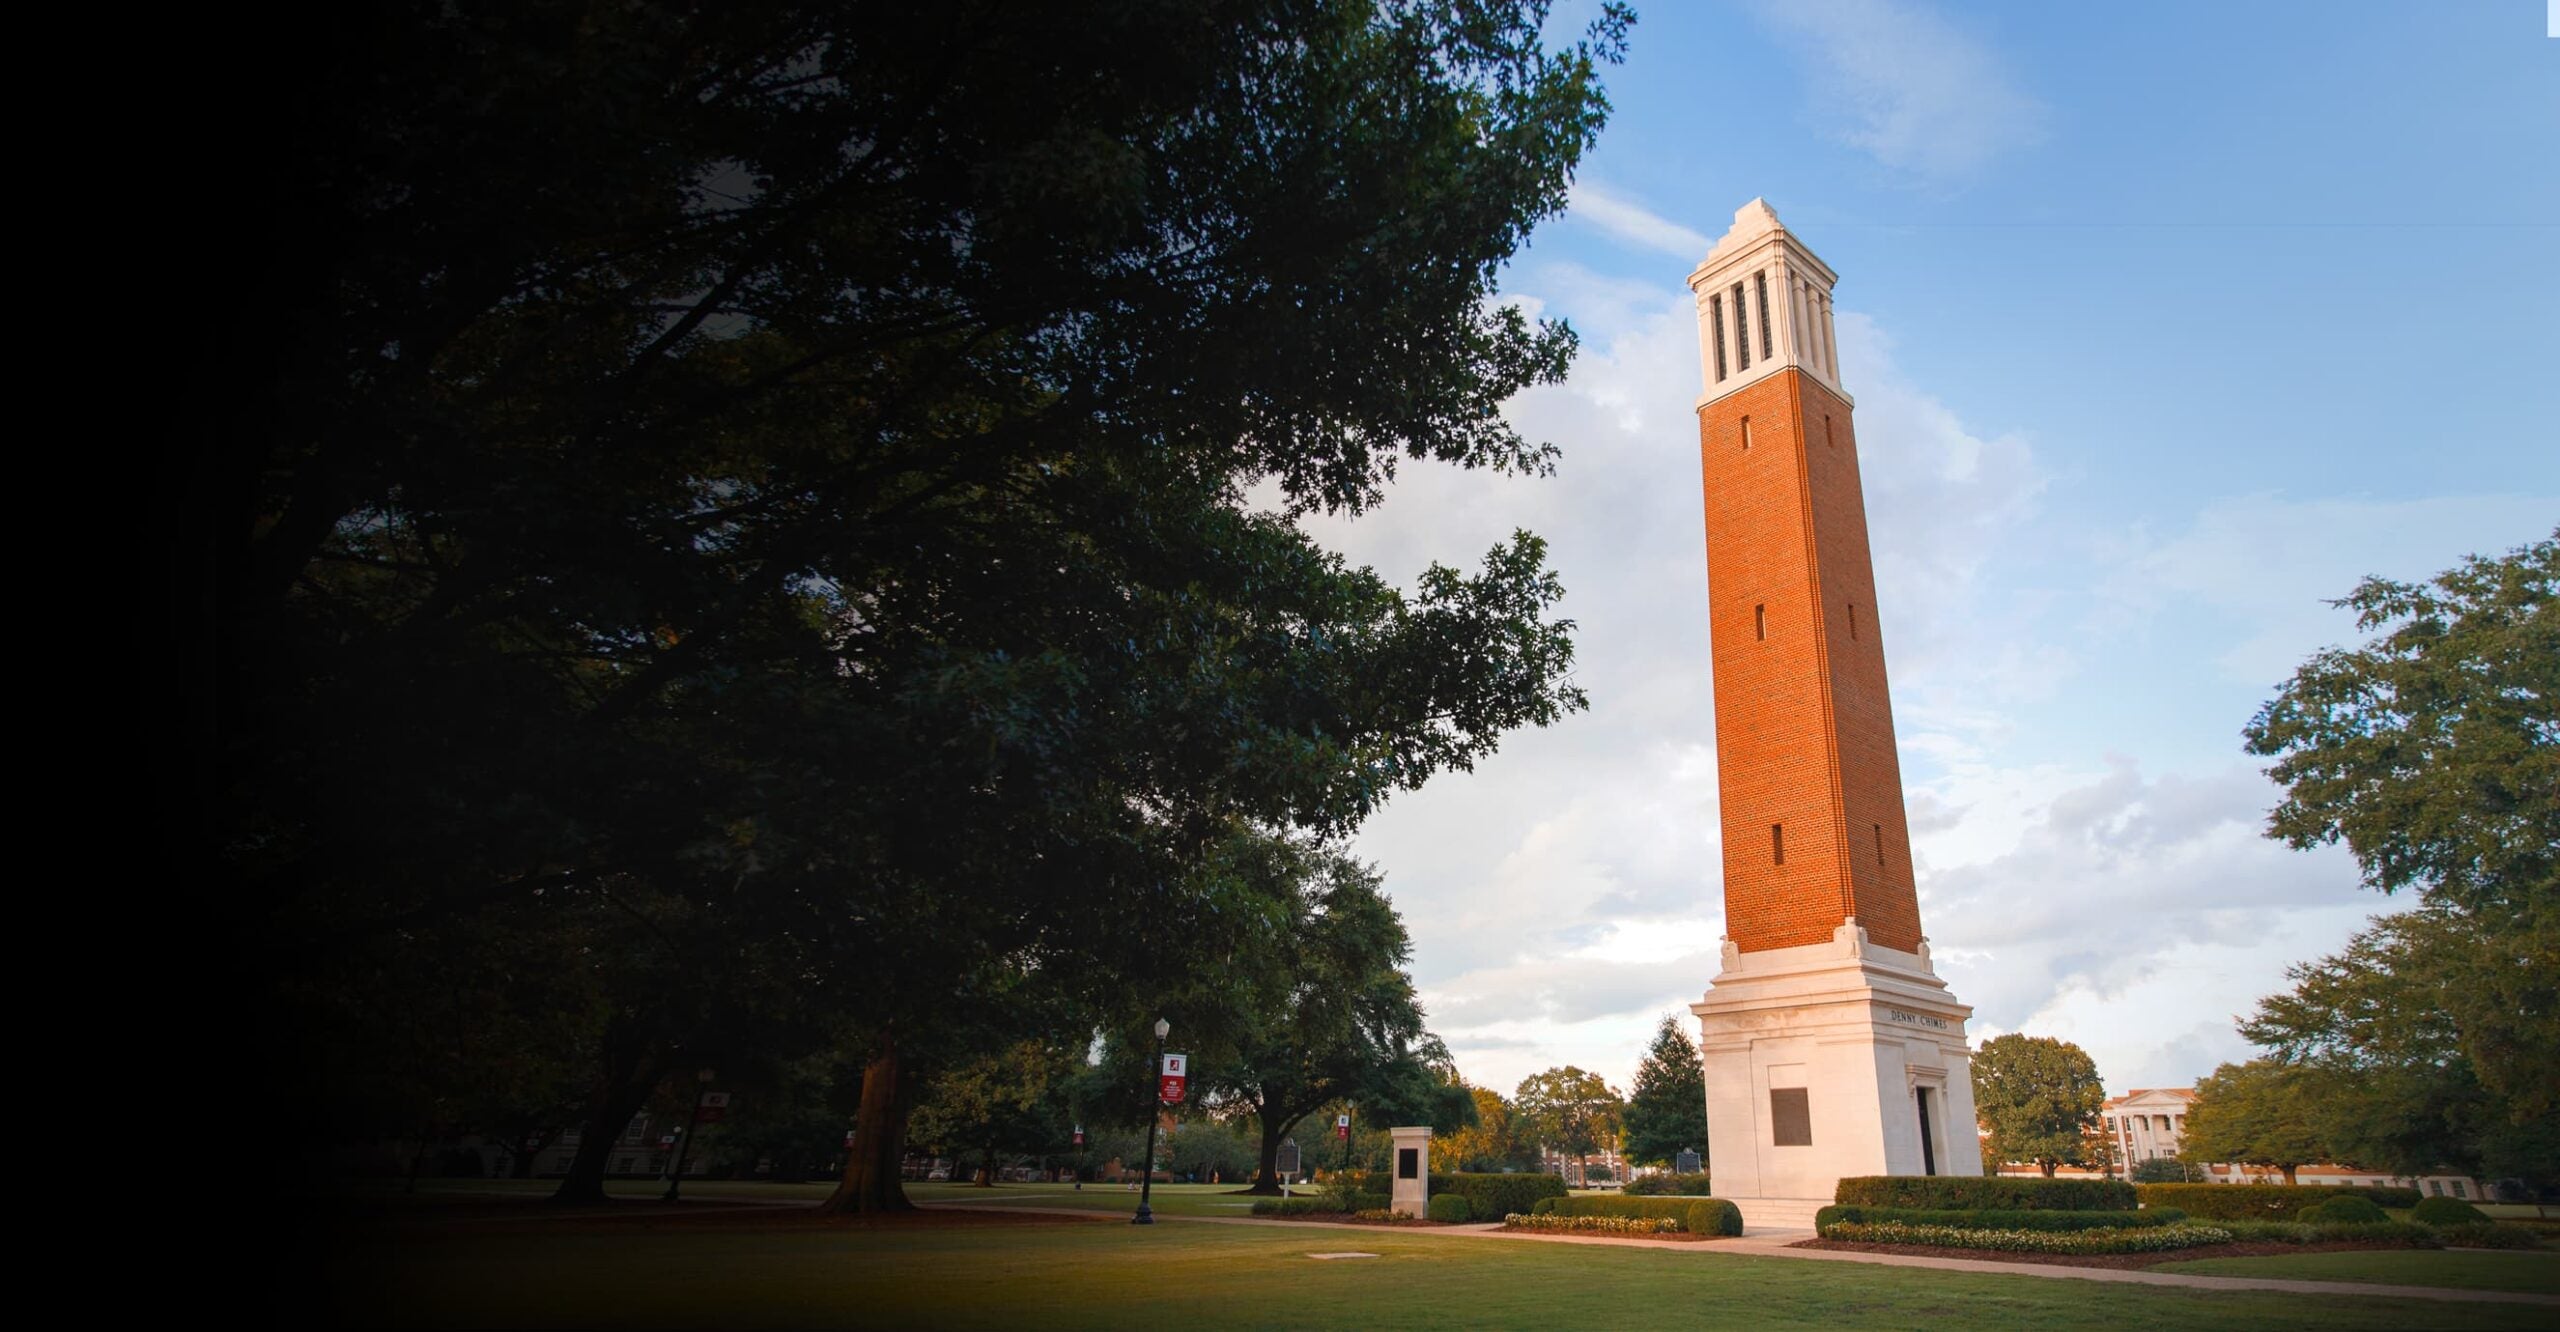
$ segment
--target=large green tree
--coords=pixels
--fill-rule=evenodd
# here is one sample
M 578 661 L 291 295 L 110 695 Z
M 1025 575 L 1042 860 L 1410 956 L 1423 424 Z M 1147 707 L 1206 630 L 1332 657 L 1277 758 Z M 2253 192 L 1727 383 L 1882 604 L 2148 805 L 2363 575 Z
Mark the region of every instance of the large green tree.
M 2279 1170 L 2288 1185 L 2295 1182 L 2298 1166 L 2339 1158 L 2324 1127 L 2322 1098 L 2313 1076 L 2298 1068 L 2263 1059 L 2224 1065 L 2197 1083 L 2181 1140 L 2182 1153 L 2191 1160 L 2245 1164 Z
M 1051 5 L 416 3 L 353 10 L 316 29 L 262 143 L 289 161 L 203 372 L 196 491 L 220 506 L 201 530 L 213 642 L 202 723 L 223 781 L 208 830 L 239 978 L 292 1010 L 310 957 L 398 949 L 402 931 L 510 905 L 610 914 L 648 962 L 606 969 L 586 1140 L 605 1142 L 667 1076 L 718 1057 L 783 1058 L 851 1022 L 866 1053 L 858 1144 L 838 1206 L 893 1207 L 905 1119 L 933 1074 L 977 1055 L 1028 986 L 1057 1009 L 1101 1013 L 1129 992 L 1173 993 L 1276 906 L 1216 859 L 1242 826 L 1345 832 L 1387 797 L 1581 704 L 1542 546 L 1524 533 L 1471 574 L 1435 565 L 1403 591 L 1320 550 L 1292 520 L 1377 505 L 1402 459 L 1542 473 L 1555 449 L 1518 436 L 1498 405 L 1565 370 L 1572 335 L 1495 299 L 1495 274 L 1563 195 L 1605 112 L 1595 72 L 1621 50 L 1627 16 L 1608 9 L 1582 43 L 1549 47 L 1540 4 L 1147 0 Z M 310 1047 L 276 1046 L 278 1095 L 312 1084 Z M 603 1161 L 582 1156 L 562 1196 L 595 1196 Z M 298 1032 L 327 1018 L 299 1008 L 246 1025 Z
M 980 1157 L 974 1181 L 983 1187 L 995 1185 L 1000 1151 L 1041 1150 L 1072 1135 L 1062 1090 L 1074 1070 L 1074 1052 L 1050 1041 L 1026 1038 L 941 1073 L 914 1112 L 911 1132 L 918 1140 L 947 1147 L 955 1159 L 974 1149 Z
M 1577 1178 L 1588 1175 L 1587 1155 L 1615 1138 L 1623 1124 L 1624 1099 L 1599 1075 L 1568 1064 L 1532 1075 L 1520 1083 L 1513 1096 L 1517 1119 L 1539 1142 L 1576 1158 Z
M 2315 654 L 2253 719 L 2243 737 L 2286 793 L 2269 818 L 2268 833 L 2300 848 L 2344 842 L 2370 888 L 2419 895 L 2418 909 L 2378 919 L 2340 954 L 2292 969 L 2293 991 L 2266 999 L 2242 1031 L 2303 1071 L 2340 1151 L 2409 1173 L 2451 1164 L 2547 1182 L 2560 1175 L 2560 977 L 2560 535 L 2496 557 L 2473 557 L 2421 584 L 2369 577 L 2338 604 L 2354 609 L 2368 642 Z
M 2368 886 L 2387 893 L 2410 887 L 2457 907 L 2547 935 L 2560 911 L 2560 533 L 2498 558 L 2474 556 L 2422 585 L 2369 577 L 2337 605 L 2352 609 L 2371 642 L 2318 652 L 2288 680 L 2243 731 L 2248 752 L 2275 759 L 2266 772 L 2286 790 L 2268 820 L 2268 833 L 2299 849 L 2343 841 L 2355 856 Z
M 1513 1104 L 1492 1088 L 1470 1087 L 1467 1092 L 1476 1107 L 1475 1121 L 1434 1142 L 1434 1158 L 1459 1171 L 1496 1172 L 1534 1167 L 1536 1160 L 1536 1143 L 1522 1138 L 1522 1123 Z
M 2560 1118 L 2528 1109 L 2560 1073 L 2560 1050 L 2517 1039 L 2516 1033 L 2552 1010 L 2560 960 L 2522 955 L 2515 933 L 2488 928 L 2473 914 L 2441 903 L 2377 919 L 2337 954 L 2289 969 L 2293 989 L 2264 999 L 2240 1031 L 2283 1063 L 2324 1144 L 2340 1159 L 2411 1176 L 2449 1168 L 2560 1186 Z M 2480 1073 L 2481 1057 L 2499 1072 L 2494 1082 Z
M 1103 1057 L 1086 1078 L 1086 1097 L 1107 1122 L 1143 1122 L 1153 1086 L 1151 1021 L 1160 1013 L 1174 1028 L 1173 1047 L 1189 1056 L 1194 1101 L 1210 1113 L 1252 1121 L 1259 1139 L 1255 1192 L 1278 1193 L 1278 1147 L 1307 1115 L 1347 1101 L 1368 1122 L 1458 1128 L 1474 1110 L 1439 1041 L 1425 1030 L 1423 1012 L 1408 974 L 1410 939 L 1373 869 L 1333 849 L 1276 836 L 1237 847 L 1237 869 L 1271 881 L 1270 896 L 1284 908 L 1244 945 L 1220 950 L 1224 961 L 1170 1000 L 1105 1033 Z
M 1669 1166 L 1683 1149 L 1696 1149 L 1703 1157 L 1708 1148 L 1703 1063 L 1676 1015 L 1665 1015 L 1637 1072 L 1624 1111 L 1626 1154 L 1633 1163 Z
M 1983 1042 L 1972 1058 L 1972 1085 L 1976 1110 L 1989 1134 L 1984 1150 L 1992 1162 L 2033 1162 L 2050 1178 L 2059 1164 L 2083 1162 L 2089 1130 L 2096 1125 L 2106 1096 L 2094 1062 L 2078 1045 L 2055 1038 L 2012 1033 Z

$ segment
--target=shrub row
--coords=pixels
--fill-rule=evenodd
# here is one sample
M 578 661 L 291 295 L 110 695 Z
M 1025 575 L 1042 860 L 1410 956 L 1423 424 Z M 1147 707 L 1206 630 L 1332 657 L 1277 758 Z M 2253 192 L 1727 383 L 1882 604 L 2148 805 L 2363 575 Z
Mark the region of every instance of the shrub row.
M 1383 1207 L 1365 1208 L 1352 1213 L 1350 1219 L 1363 1222 L 1379 1222 L 1408 1221 L 1414 1219 L 1410 1213 Z
M 2287 1185 L 2275 1184 L 2162 1184 L 2137 1186 L 2143 1206 L 2174 1206 L 2200 1217 L 2241 1220 L 2293 1220 L 2302 1211 L 2336 1197 L 2361 1197 L 2383 1208 L 2413 1207 L 2421 1200 L 2415 1189 L 2384 1186 Z
M 1821 1209 L 1816 1216 L 1816 1230 L 1827 1237 L 1835 1224 L 1870 1224 L 1887 1223 L 1976 1229 L 2058 1231 L 2165 1226 L 2187 1221 L 2186 1213 L 2172 1208 L 2138 1211 L 2072 1211 L 2024 1209 L 1940 1210 L 1834 1205 Z
M 1878 1176 L 1842 1178 L 1836 1187 L 1835 1204 L 1937 1210 L 2005 1210 L 2132 1211 L 2138 1204 L 2134 1186 L 2114 1180 L 2024 1179 L 1953 1176 Z
M 1692 1234 L 1737 1236 L 1742 1233 L 1742 1216 L 1732 1203 L 1721 1199 L 1602 1196 L 1550 1198 L 1540 1201 L 1533 1210 L 1536 1215 L 1668 1218 Z
M 2345 1195 L 2331 1198 L 2302 1210 L 2299 1215 L 2303 1221 L 2318 1224 L 2368 1224 L 2391 1220 L 2383 1209 L 2365 1196 Z
M 1303 1197 L 1256 1199 L 1251 1208 L 1252 1215 L 1289 1217 L 1316 1214 L 1338 1214 L 1346 1210 L 1354 1212 L 1388 1207 L 1390 1203 L 1388 1195 L 1372 1193 L 1357 1193 L 1351 1196 L 1347 1210 L 1333 1199 L 1322 1195 Z
M 1553 1213 L 1515 1214 L 1505 1217 L 1504 1225 L 1507 1229 L 1644 1235 L 1681 1232 L 1682 1226 L 1678 1220 L 1668 1217 L 1593 1215 L 1561 1215 Z
M 1567 1197 L 1567 1186 L 1560 1176 L 1542 1173 L 1456 1173 L 1431 1176 L 1432 1196 L 1453 1195 L 1467 1199 L 1472 1216 L 1489 1219 L 1515 1213 L 1530 1213 L 1540 1200 Z
M 1632 1181 L 1625 1186 L 1623 1193 L 1628 1196 L 1708 1196 L 1711 1192 L 1711 1171 L 1685 1174 L 1664 1174 L 1648 1176 Z
M 1453 1223 L 1465 1223 L 1473 1219 L 1474 1212 L 1470 1200 L 1461 1194 L 1436 1194 L 1429 1198 L 1426 1207 L 1428 1218 L 1436 1222 Z
M 1868 1224 L 1842 1223 L 1823 1233 L 1825 1238 L 1848 1241 L 2077 1255 L 2159 1252 L 2232 1242 L 2232 1232 L 2219 1227 L 2184 1224 L 2061 1231 L 1975 1228 L 1883 1222 Z
M 2329 1242 L 2351 1242 L 2421 1248 L 2438 1246 L 2437 1232 L 2422 1226 L 2392 1220 L 2375 1223 L 2313 1223 L 2274 1221 L 2220 1220 L 2213 1224 L 2232 1233 L 2238 1241 L 2301 1244 Z

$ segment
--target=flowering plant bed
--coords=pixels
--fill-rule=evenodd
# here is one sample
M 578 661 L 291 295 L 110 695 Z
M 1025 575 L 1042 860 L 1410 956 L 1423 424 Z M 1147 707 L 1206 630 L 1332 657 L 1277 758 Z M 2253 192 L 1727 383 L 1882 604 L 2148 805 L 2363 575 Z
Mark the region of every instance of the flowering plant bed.
M 1843 1241 L 2016 1253 L 2084 1255 L 2144 1253 L 2191 1249 L 2234 1242 L 2234 1234 L 2223 1228 L 2190 1224 L 2058 1231 L 2052 1230 L 1973 1228 L 1888 1221 L 1872 1223 L 1836 1223 L 1823 1231 L 1823 1238 Z
M 1694 1234 L 1684 1229 L 1676 1218 L 1653 1216 L 1572 1215 L 1513 1213 L 1504 1218 L 1503 1229 L 1518 1231 L 1583 1235 L 1610 1238 L 1635 1238 L 1657 1240 L 1694 1241 L 1711 1239 L 1716 1237 Z
M 2176 1250 L 2107 1254 L 2038 1253 L 1899 1243 L 1857 1242 L 1833 1239 L 1814 1239 L 1799 1242 L 1789 1247 L 1979 1261 L 2129 1270 L 2210 1258 L 2260 1257 L 2309 1253 L 2363 1251 L 2412 1246 L 2363 1242 L 2290 1243 L 2263 1241 L 2242 1241 Z

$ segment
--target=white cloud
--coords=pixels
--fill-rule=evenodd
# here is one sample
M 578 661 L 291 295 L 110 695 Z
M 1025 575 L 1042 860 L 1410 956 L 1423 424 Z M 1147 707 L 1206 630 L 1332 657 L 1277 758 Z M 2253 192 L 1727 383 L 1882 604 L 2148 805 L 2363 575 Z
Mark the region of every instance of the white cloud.
M 1571 188 L 1566 216 L 1591 224 L 1623 241 L 1678 257 L 1692 264 L 1705 259 L 1715 240 L 1694 229 L 1669 220 L 1632 201 L 1587 182 L 1576 182 Z
M 2356 497 L 2241 496 L 2209 502 L 2182 533 L 2159 539 L 2139 530 L 2106 544 L 2102 556 L 2119 570 L 2103 587 L 2111 622 L 2141 624 L 2164 614 L 2213 616 L 2223 644 L 2212 660 L 2225 679 L 2261 689 L 2284 679 L 2314 650 L 2356 639 L 2352 613 L 2329 605 L 2368 574 L 2419 582 L 2457 564 L 2465 554 L 2497 555 L 2550 534 L 2560 496 L 2495 494 L 2390 500 Z
M 2045 136 L 2043 106 L 2017 88 L 1995 52 L 1913 0 L 1767 0 L 1758 7 L 1764 21 L 1796 45 L 1813 65 L 1813 102 L 1822 115 L 1837 117 L 1829 132 L 1885 165 L 1932 184 L 1946 185 L 1972 176 L 1998 155 L 2040 142 Z

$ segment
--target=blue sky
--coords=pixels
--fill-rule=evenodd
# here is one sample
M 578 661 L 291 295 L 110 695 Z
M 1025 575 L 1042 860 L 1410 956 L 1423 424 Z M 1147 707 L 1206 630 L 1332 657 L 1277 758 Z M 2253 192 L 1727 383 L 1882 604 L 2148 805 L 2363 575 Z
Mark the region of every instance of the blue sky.
M 1926 930 L 1979 1038 L 2015 1029 L 2070 1038 L 2090 1049 L 2112 1089 L 2185 1083 L 2244 1051 L 2231 1019 L 2390 902 L 2359 888 L 2343 854 L 2286 852 L 2256 832 L 2274 792 L 2238 747 L 2238 730 L 2296 662 L 2354 628 L 2325 604 L 2367 573 L 2419 579 L 2471 552 L 2506 551 L 2560 526 L 2560 50 L 2535 2 L 1951 6 L 1900 0 L 1644 5 L 1629 62 L 1609 75 L 1614 114 L 1564 216 L 1543 227 L 1505 280 L 1510 299 L 1573 321 L 1585 343 L 1571 383 L 1522 395 L 1511 415 L 1565 450 L 1558 477 L 1527 481 L 1410 469 L 1382 511 L 1320 532 L 1356 558 L 1407 579 L 1430 559 L 1469 564 L 1515 526 L 1547 536 L 1580 625 L 1578 671 L 1594 708 L 1389 807 L 1360 835 L 1415 932 L 1415 972 L 1441 1032 L 1473 1080 L 1506 1089 L 1529 1071 L 1571 1061 L 1625 1084 L 1652 1023 L 1704 992 L 1721 922 L 1694 401 L 1701 387 L 1685 277 L 1742 203 L 1760 196 L 1835 270 L 1845 382 L 1855 398 Z M 1592 7 L 1559 6 L 1557 32 L 1578 29 Z

